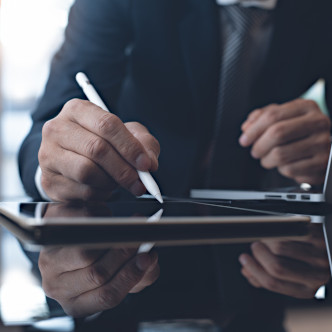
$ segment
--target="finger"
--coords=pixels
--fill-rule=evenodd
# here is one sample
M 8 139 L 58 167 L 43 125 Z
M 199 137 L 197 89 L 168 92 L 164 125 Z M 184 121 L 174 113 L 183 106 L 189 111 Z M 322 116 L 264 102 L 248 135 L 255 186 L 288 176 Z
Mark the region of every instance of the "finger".
M 324 159 L 319 156 L 315 156 L 314 158 L 306 159 L 298 161 L 278 167 L 279 172 L 286 177 L 291 178 L 300 183 L 308 183 L 312 185 L 320 185 L 324 182 L 326 170 L 326 163 Z
M 309 137 L 313 134 L 318 132 L 321 137 L 322 135 L 322 142 L 319 142 L 318 147 L 322 144 L 325 148 L 327 143 L 329 143 L 329 135 L 328 137 L 329 130 L 328 126 L 324 124 L 319 118 L 324 116 L 321 114 L 313 115 L 308 113 L 302 116 L 275 123 L 265 130 L 253 143 L 251 153 L 254 158 L 261 158 L 274 148 L 278 146 L 298 140 L 302 140 Z
M 69 120 L 76 123 L 105 140 L 130 164 L 136 169 L 146 171 L 150 169 L 151 165 L 150 159 L 141 143 L 131 134 L 121 120 L 114 114 L 107 112 L 87 101 L 77 100 L 72 100 L 64 106 L 64 116 L 68 117 Z
M 42 168 L 42 174 L 41 183 L 44 190 L 51 200 L 61 202 L 78 200 L 89 201 L 105 201 L 111 198 L 113 193 L 113 189 L 109 188 L 102 189 L 78 183 L 63 176 L 49 171 Z
M 124 124 L 130 132 L 143 146 L 147 152 L 151 159 L 151 171 L 156 171 L 158 168 L 158 159 L 160 152 L 160 147 L 159 142 L 155 139 L 157 138 L 153 137 L 143 125 L 137 122 L 128 122 Z
M 298 298 L 311 298 L 316 294 L 316 290 L 312 289 L 301 284 L 281 280 L 269 274 L 260 264 L 257 260 L 249 255 L 241 255 L 240 261 L 242 265 L 248 272 L 252 276 L 253 276 L 262 287 L 268 290 L 282 294 Z
M 150 254 L 151 260 L 151 264 L 147 271 L 145 273 L 141 280 L 135 285 L 133 289 L 130 290 L 130 293 L 137 293 L 141 291 L 147 287 L 153 284 L 158 278 L 160 274 L 160 268 L 158 262 L 158 256 L 156 252 L 153 250 Z
M 62 305 L 67 314 L 76 317 L 80 317 L 89 315 L 115 307 L 124 299 L 131 289 L 133 289 L 140 281 L 153 262 L 148 254 L 141 254 L 134 257 L 122 267 L 110 281 L 100 287 L 87 292 L 69 300 L 63 301 Z
M 310 236 L 309 240 L 315 247 L 320 249 L 324 252 L 326 252 L 327 249 L 324 235 L 323 224 L 319 223 L 314 223 L 310 224 Z
M 245 147 L 251 145 L 269 128 L 274 124 L 279 123 L 277 122 L 288 120 L 305 114 L 307 112 L 301 107 L 299 107 L 298 103 L 293 101 L 282 105 L 278 105 L 274 104 L 262 108 L 262 113 L 257 119 L 241 136 L 239 140 L 240 144 Z
M 324 165 L 326 160 L 327 162 L 330 143 L 329 133 L 326 135 L 312 135 L 303 139 L 280 145 L 271 148 L 261 159 L 261 163 L 264 168 L 270 169 L 295 162 L 304 159 L 308 159 L 318 155 L 322 157 L 321 158 Z
M 72 180 L 75 182 L 82 184 L 90 185 L 97 188 L 105 188 L 114 189 L 118 186 L 115 182 L 104 170 L 91 160 L 77 153 L 67 150 L 55 145 L 54 147 L 46 149 L 40 149 L 39 154 L 39 163 L 43 169 L 47 168 L 49 170 L 62 175 L 67 178 Z
M 46 247 L 41 250 L 38 261 L 40 272 L 41 270 L 42 275 L 46 275 L 47 277 L 51 274 L 57 277 L 65 272 L 70 271 L 79 270 L 91 265 L 107 252 L 109 250 L 91 250 L 83 249 L 76 247 Z
M 47 138 L 51 141 L 56 141 L 62 148 L 83 156 L 97 164 L 120 185 L 130 191 L 135 195 L 139 196 L 145 193 L 145 189 L 138 177 L 137 171 L 114 149 L 112 145 L 103 138 L 83 128 L 77 124 L 64 121 L 62 121 L 62 129 L 55 132 L 52 128 L 53 124 L 44 125 L 43 132 L 43 137 Z M 71 165 L 66 164 L 69 168 Z
M 257 109 L 253 111 L 252 111 L 248 116 L 246 120 L 242 125 L 241 127 L 242 131 L 246 131 L 247 128 L 253 123 L 262 115 L 263 111 L 263 109 Z
M 267 241 L 262 241 L 269 249 L 274 255 L 291 259 L 306 263 L 313 267 L 328 268 L 329 264 L 326 247 L 323 248 L 315 246 L 308 239 L 308 242 L 290 241 L 266 240 Z
M 76 297 L 82 294 L 102 286 L 111 280 L 127 261 L 135 255 L 136 251 L 135 249 L 113 249 L 102 253 L 101 255 L 90 264 L 78 269 L 73 269 L 73 267 L 66 267 L 56 278 L 52 285 L 46 290 L 49 296 L 52 297 L 56 296 L 57 300 L 63 300 Z M 67 265 L 71 264 L 76 266 L 78 265 L 71 257 L 68 261 Z M 62 266 L 65 264 L 61 263 L 59 264 Z M 66 284 L 66 288 L 62 286 Z
M 241 270 L 241 274 L 246 278 L 253 287 L 257 288 L 261 288 L 261 286 L 259 282 L 258 282 L 256 278 L 254 278 L 251 274 L 246 268 L 242 268 Z M 240 262 L 242 258 L 240 255 Z
M 300 261 L 289 259 L 283 258 L 273 254 L 266 245 L 260 242 L 256 242 L 251 245 L 253 256 L 257 261 L 269 275 L 276 279 L 306 285 L 311 288 L 318 287 L 326 283 L 328 279 L 327 275 L 328 273 L 327 269 L 323 269 L 315 267 L 310 266 Z

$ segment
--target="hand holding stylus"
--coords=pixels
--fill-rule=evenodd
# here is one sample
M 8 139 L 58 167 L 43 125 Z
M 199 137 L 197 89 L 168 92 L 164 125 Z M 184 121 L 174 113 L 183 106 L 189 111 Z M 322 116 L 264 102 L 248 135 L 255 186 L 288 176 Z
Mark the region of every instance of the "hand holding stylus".
M 80 200 L 109 200 L 115 188 L 120 185 L 138 197 L 145 193 L 147 188 L 143 185 L 137 171 L 147 172 L 157 170 L 160 150 L 159 143 L 144 126 L 136 122 L 123 123 L 116 115 L 110 113 L 88 101 L 74 99 L 66 103 L 57 117 L 45 123 L 43 129 L 41 146 L 39 152 L 39 162 L 42 172 L 41 183 L 46 194 L 53 200 L 57 201 Z
M 42 286 L 47 296 L 56 300 L 62 307 L 67 314 L 76 317 L 83 317 L 116 307 L 129 293 L 138 293 L 156 281 L 159 276 L 158 256 L 156 252 L 146 253 L 136 255 L 136 250 L 128 248 L 112 248 L 104 250 L 83 249 L 78 247 L 55 247 L 51 248 L 44 248 L 41 252 L 39 258 L 39 266 L 42 278 Z

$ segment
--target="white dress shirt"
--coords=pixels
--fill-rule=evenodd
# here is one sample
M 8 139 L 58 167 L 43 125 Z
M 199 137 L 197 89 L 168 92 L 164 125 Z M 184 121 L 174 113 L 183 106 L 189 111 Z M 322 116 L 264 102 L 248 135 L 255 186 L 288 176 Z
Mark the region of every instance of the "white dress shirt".
M 250 7 L 252 6 L 267 9 L 274 9 L 276 5 L 278 0 L 216 0 L 217 4 L 222 5 L 228 5 L 239 4 L 243 6 Z

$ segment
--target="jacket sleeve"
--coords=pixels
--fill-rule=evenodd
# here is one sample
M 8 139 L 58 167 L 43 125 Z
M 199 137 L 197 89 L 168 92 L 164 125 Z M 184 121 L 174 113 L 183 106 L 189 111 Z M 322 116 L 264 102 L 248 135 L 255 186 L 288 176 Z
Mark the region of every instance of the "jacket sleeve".
M 332 34 L 322 35 L 318 37 L 320 37 L 324 46 L 322 53 L 324 54 L 324 60 L 322 61 L 324 65 L 324 72 L 323 76 L 325 80 L 325 93 L 326 103 L 328 110 L 329 115 L 332 120 Z M 329 6 L 329 10 L 325 14 L 326 16 L 324 17 L 325 31 L 331 31 L 332 27 L 332 21 L 330 17 L 330 14 L 332 10 L 332 5 L 330 2 Z
M 36 109 L 32 115 L 33 124 L 19 151 L 19 168 L 21 179 L 27 194 L 36 199 L 41 199 L 34 183 L 34 176 L 38 166 L 38 153 L 42 137 L 42 127 L 45 122 L 57 116 L 66 102 L 73 98 L 85 98 L 75 80 L 76 73 L 83 70 L 94 84 L 104 100 L 111 108 L 116 113 L 116 105 L 126 69 L 126 51 L 130 44 L 132 34 L 131 30 L 130 9 L 131 0 L 76 0 L 70 11 L 68 24 L 65 33 L 65 39 L 63 45 L 55 55 L 52 61 L 49 78 L 43 95 Z
M 329 74 L 326 79 L 325 82 L 326 83 L 325 88 L 326 89 L 325 92 L 326 102 L 328 110 L 329 115 L 332 120 L 332 117 L 332 80 L 332 56 L 330 65 Z

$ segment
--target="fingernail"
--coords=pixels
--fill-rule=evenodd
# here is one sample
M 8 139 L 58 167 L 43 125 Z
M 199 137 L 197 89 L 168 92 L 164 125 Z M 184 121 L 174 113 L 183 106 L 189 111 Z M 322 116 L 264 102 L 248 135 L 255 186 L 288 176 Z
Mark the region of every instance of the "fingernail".
M 240 144 L 243 146 L 249 145 L 248 144 L 248 139 L 247 135 L 243 134 L 242 134 L 239 139 Z
M 247 263 L 247 257 L 244 255 L 240 255 L 239 260 L 239 261 L 242 265 L 246 265 Z
M 136 166 L 138 170 L 147 170 L 149 169 L 151 165 L 151 161 L 149 157 L 145 154 L 143 153 L 139 155 L 136 160 Z
M 251 249 L 255 249 L 256 247 L 256 249 L 260 247 L 260 243 L 258 242 L 253 242 L 251 245 Z
M 141 254 L 136 257 L 136 265 L 139 270 L 143 272 L 147 270 L 150 266 L 151 264 L 151 260 L 149 255 L 145 254 Z
M 144 194 L 146 191 L 146 189 L 140 180 L 137 180 L 130 188 L 130 192 L 136 196 L 140 196 Z

